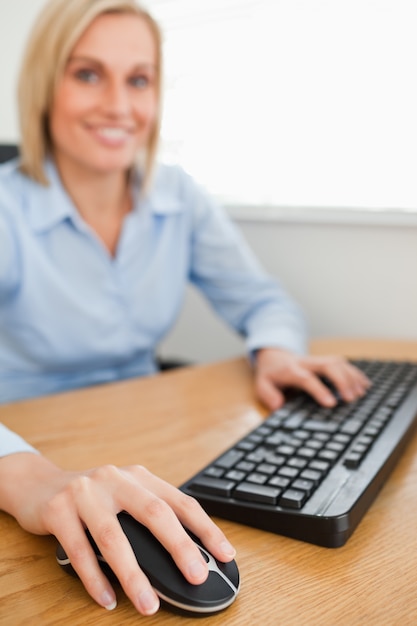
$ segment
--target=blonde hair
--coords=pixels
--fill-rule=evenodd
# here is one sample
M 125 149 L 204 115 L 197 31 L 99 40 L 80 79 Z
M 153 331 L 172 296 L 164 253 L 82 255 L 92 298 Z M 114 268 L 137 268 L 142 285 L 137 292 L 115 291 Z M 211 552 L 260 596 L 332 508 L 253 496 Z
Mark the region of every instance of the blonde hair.
M 149 26 L 154 37 L 157 51 L 156 63 L 158 110 L 154 128 L 145 151 L 143 167 L 143 188 L 149 183 L 156 155 L 160 130 L 162 66 L 162 38 L 159 26 L 147 11 L 133 0 L 50 0 L 37 19 L 27 44 L 20 72 L 18 84 L 18 101 L 21 138 L 20 148 L 21 160 L 21 171 L 39 183 L 49 185 L 44 169 L 44 161 L 46 156 L 51 153 L 52 147 L 49 131 L 49 113 L 56 88 L 72 49 L 82 34 L 95 18 L 104 13 L 113 13 L 132 14 L 141 17 Z

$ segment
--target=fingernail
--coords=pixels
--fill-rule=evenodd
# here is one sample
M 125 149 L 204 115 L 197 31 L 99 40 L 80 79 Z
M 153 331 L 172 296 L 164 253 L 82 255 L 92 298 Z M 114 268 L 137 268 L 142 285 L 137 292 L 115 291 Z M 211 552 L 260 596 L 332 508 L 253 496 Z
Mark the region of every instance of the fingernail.
M 117 601 L 113 594 L 108 591 L 105 591 L 102 595 L 101 599 L 101 603 L 104 608 L 110 611 L 116 608 L 117 604 Z
M 223 541 L 220 546 L 220 547 L 222 551 L 225 555 L 233 557 L 236 555 L 236 551 L 231 544 L 227 541 Z
M 199 579 L 204 580 L 207 576 L 207 569 L 205 565 L 198 560 L 193 560 L 188 566 L 188 571 L 190 576 L 195 579 Z
M 145 591 L 139 595 L 138 600 L 139 606 L 142 613 L 149 615 L 154 613 L 158 610 L 159 606 L 159 601 L 155 594 L 151 591 Z

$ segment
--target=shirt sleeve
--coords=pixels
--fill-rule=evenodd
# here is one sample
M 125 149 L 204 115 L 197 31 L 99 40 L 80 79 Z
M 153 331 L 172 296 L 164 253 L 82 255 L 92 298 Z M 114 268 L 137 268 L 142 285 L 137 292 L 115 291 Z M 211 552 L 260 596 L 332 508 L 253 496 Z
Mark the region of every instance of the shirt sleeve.
M 267 274 L 252 252 L 241 234 L 220 206 L 196 186 L 193 199 L 195 215 L 192 246 L 191 281 L 203 292 L 219 315 L 239 333 L 245 337 L 247 350 L 251 353 L 263 347 L 279 347 L 301 354 L 306 352 L 307 338 L 305 319 L 298 305 L 286 292 L 277 279 Z
M 18 435 L 7 428 L 4 425 L 0 424 L 0 457 L 20 452 L 27 452 L 38 453 L 38 451 L 27 443 L 27 442 Z
M 5 196 L 0 187 L 0 297 L 14 289 L 18 279 L 18 268 L 16 244 L 13 234 L 10 217 L 8 213 L 8 208 Z

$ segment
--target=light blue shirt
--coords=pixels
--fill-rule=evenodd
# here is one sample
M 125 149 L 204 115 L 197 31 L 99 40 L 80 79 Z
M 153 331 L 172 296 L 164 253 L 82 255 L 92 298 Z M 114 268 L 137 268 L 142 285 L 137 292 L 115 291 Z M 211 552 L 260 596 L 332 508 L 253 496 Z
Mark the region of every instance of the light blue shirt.
M 92 229 L 84 222 L 64 189 L 52 161 L 45 164 L 50 186 L 42 186 L 20 173 L 17 160 L 0 166 L 0 403 L 154 373 L 156 369 L 154 357 L 157 345 L 174 324 L 182 305 L 186 286 L 189 281 L 202 291 L 218 314 L 245 338 L 248 352 L 267 346 L 283 347 L 296 352 L 305 350 L 304 322 L 298 308 L 275 280 L 266 274 L 224 211 L 179 167 L 159 165 L 151 189 L 145 197 L 140 197 L 138 184 L 134 185 L 134 208 L 125 219 L 116 254 L 113 258 Z M 8 432 L 0 430 L 2 444 Z

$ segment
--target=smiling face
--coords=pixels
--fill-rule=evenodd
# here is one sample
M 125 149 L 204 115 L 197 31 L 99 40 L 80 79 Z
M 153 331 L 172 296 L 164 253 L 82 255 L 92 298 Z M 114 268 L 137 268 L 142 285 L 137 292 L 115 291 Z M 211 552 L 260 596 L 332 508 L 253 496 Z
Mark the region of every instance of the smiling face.
M 158 110 L 158 76 L 156 43 L 149 25 L 141 17 L 131 14 L 102 14 L 91 23 L 73 48 L 55 93 L 49 117 L 49 126 L 55 159 L 60 169 L 67 168 L 84 173 L 106 174 L 126 171 L 133 163 L 139 150 L 146 148 L 157 120 Z

